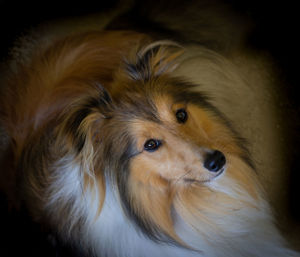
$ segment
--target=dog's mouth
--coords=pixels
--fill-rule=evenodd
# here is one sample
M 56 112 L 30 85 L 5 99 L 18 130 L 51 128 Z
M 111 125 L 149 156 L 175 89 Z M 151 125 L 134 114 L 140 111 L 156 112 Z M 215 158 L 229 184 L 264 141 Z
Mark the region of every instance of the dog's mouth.
M 189 184 L 194 183 L 201 183 L 201 184 L 213 181 L 214 180 L 222 174 L 224 173 L 225 169 L 225 167 L 223 168 L 219 171 L 212 177 L 208 179 L 204 180 L 195 179 L 191 178 L 184 178 L 184 182 L 191 183 Z

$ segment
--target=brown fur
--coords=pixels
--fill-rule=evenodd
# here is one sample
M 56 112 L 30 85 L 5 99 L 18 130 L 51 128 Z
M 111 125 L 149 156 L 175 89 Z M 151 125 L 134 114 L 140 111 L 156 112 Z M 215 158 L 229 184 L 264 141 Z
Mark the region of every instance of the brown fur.
M 13 75 L 7 80 L 7 84 L 1 98 L 2 120 L 5 128 L 11 139 L 11 148 L 13 149 L 14 161 L 15 164 L 19 162 L 25 147 L 38 138 L 37 134 L 43 134 L 48 127 L 54 127 L 59 121 L 59 115 L 67 108 L 74 107 L 81 97 L 85 97 L 89 95 L 98 94 L 97 83 L 103 83 L 107 85 L 111 83 L 115 71 L 123 57 L 131 48 L 133 44 L 139 45 L 140 40 L 147 40 L 145 36 L 129 32 L 117 32 L 113 33 L 105 32 L 92 32 L 71 36 L 56 42 L 50 47 L 45 49 L 42 47 L 36 51 L 34 55 L 30 57 L 30 62 L 19 63 L 17 68 Z M 17 178 L 11 178 L 13 181 Z

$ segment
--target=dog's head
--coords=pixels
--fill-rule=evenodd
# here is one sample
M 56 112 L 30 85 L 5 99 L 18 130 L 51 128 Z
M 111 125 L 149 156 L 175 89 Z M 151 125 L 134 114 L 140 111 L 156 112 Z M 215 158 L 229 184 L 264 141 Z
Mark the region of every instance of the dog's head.
M 253 198 L 257 197 L 257 189 L 249 172 L 252 168 L 246 151 L 241 140 L 221 113 L 209 103 L 209 99 L 200 91 L 201 87 L 186 82 L 181 78 L 175 77 L 176 59 L 183 51 L 178 46 L 156 43 L 139 50 L 133 57 L 129 57 L 120 68 L 109 88 L 96 83 L 88 96 L 82 98 L 71 111 L 66 112 L 62 137 L 69 138 L 68 143 L 77 155 L 83 166 L 88 170 L 92 170 L 100 183 L 100 187 L 105 188 L 105 180 L 109 179 L 116 187 L 125 213 L 150 237 L 155 240 L 169 240 L 180 241 L 174 229 L 172 209 L 179 211 L 186 208 L 181 214 L 193 223 L 193 215 L 202 208 L 214 209 L 217 213 L 222 208 L 213 202 L 211 196 L 218 197 L 218 202 L 234 201 L 235 196 L 224 195 L 213 190 L 224 182 L 224 188 L 234 186 L 228 180 L 238 184 Z M 184 208 L 175 202 L 184 202 Z M 189 209 L 192 217 L 184 212 Z

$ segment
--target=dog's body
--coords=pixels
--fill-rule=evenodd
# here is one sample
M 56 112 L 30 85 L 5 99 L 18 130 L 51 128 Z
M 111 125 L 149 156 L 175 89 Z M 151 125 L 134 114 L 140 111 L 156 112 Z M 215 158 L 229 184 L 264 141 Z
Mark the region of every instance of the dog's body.
M 273 217 L 258 175 L 243 141 L 228 120 L 235 116 L 236 120 L 240 118 L 230 94 L 230 89 L 238 96 L 251 97 L 252 88 L 243 80 L 242 69 L 214 51 L 201 47 L 183 49 L 174 43 L 167 41 L 156 42 L 146 35 L 128 31 L 96 32 L 77 33 L 53 39 L 46 46 L 32 45 L 21 53 L 26 57 L 13 64 L 13 71 L 6 80 L 1 101 L 1 121 L 8 137 L 8 144 L 3 164 L 12 181 L 9 185 L 17 189 L 14 196 L 26 205 L 34 220 L 45 225 L 62 240 L 81 249 L 86 254 L 92 254 L 96 256 L 137 257 L 248 256 L 297 256 L 295 252 L 287 249 L 284 241 L 274 224 Z M 218 169 L 214 170 L 206 163 L 217 155 Z M 190 83 L 187 77 L 197 83 Z M 242 129 L 248 125 L 239 124 Z

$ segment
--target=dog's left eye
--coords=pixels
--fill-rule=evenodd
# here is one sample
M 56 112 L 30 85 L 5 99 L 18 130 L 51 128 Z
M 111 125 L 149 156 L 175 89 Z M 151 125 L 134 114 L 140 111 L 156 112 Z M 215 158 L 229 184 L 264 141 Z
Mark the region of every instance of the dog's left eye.
M 161 141 L 156 139 L 150 139 L 146 141 L 144 145 L 144 149 L 147 151 L 152 152 L 157 150 L 161 145 Z
M 188 115 L 185 109 L 179 109 L 178 111 L 177 109 L 176 115 L 177 121 L 180 123 L 185 123 L 187 121 Z

